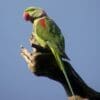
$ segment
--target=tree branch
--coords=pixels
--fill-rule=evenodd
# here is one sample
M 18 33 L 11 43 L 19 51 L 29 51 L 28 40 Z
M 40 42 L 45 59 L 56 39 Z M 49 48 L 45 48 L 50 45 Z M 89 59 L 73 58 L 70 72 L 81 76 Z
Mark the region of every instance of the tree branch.
M 50 50 L 44 48 L 35 43 L 33 43 L 33 40 L 30 40 L 30 42 L 32 45 L 32 47 L 36 49 L 33 53 L 33 50 L 31 53 L 26 49 L 22 47 L 21 52 L 22 57 L 23 57 L 28 65 L 28 67 L 32 73 L 33 73 L 38 76 L 44 76 L 56 81 L 60 82 L 63 86 L 64 87 L 67 94 L 69 98 L 69 100 L 75 100 L 72 98 L 74 98 L 71 94 L 70 89 L 69 91 L 68 85 L 61 70 L 59 68 L 54 57 L 50 51 Z M 77 100 L 100 100 L 100 93 L 97 92 L 89 87 L 76 72 L 73 68 L 69 62 L 65 61 L 63 61 L 64 65 L 65 65 L 65 69 L 67 72 L 68 77 L 70 81 L 71 85 L 76 96 Z M 79 99 L 80 98 L 82 99 Z

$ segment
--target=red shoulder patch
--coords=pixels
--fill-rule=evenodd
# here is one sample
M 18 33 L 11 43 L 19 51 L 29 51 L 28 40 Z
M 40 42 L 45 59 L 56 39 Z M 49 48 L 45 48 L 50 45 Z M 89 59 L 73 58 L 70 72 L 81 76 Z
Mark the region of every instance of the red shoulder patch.
M 42 20 L 41 18 L 39 22 L 43 28 L 46 28 L 46 23 L 45 18 L 42 18 Z

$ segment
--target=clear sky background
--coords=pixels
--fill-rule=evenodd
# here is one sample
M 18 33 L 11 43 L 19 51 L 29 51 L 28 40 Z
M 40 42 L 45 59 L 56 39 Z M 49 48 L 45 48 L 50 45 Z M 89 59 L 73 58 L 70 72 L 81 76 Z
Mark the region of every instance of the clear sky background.
M 85 81 L 86 83 L 94 89 L 98 91 L 100 91 L 100 0 L 1 0 L 0 3 L 0 100 L 66 100 L 66 95 L 64 90 L 62 86 L 58 83 L 47 78 L 38 77 L 34 75 L 29 71 L 25 62 L 21 57 L 20 54 L 20 44 L 23 44 L 25 47 L 30 48 L 29 46 L 28 39 L 30 34 L 32 30 L 32 28 L 31 24 L 27 23 L 23 20 L 22 15 L 24 9 L 29 6 L 38 6 L 44 8 L 48 13 L 48 15 L 52 17 L 59 26 L 61 29 L 65 38 L 66 44 L 66 52 L 69 56 L 71 59 L 71 63 L 75 69 Z

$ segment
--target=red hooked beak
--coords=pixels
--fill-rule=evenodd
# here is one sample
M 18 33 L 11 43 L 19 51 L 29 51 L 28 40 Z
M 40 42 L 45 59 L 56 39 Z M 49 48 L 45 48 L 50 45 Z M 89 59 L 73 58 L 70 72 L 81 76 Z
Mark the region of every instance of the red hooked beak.
M 30 21 L 31 17 L 29 14 L 30 13 L 24 12 L 23 17 L 26 21 Z

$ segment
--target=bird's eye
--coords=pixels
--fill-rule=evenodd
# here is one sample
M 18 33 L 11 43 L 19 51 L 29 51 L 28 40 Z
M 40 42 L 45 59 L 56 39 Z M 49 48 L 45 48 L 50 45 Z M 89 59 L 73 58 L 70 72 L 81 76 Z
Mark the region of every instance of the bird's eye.
M 29 13 L 25 12 L 24 11 L 23 18 L 27 21 L 31 20 L 30 19 L 30 17 Z

